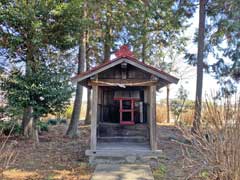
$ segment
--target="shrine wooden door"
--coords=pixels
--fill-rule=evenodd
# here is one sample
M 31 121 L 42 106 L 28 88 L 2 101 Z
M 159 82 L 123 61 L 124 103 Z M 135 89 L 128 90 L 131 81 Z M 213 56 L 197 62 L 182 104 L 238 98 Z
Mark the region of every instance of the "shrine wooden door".
M 135 102 L 138 100 L 135 98 L 114 98 L 114 100 L 118 100 L 119 102 L 119 110 L 120 124 L 123 125 L 133 125 L 135 124 L 134 120 L 135 106 Z

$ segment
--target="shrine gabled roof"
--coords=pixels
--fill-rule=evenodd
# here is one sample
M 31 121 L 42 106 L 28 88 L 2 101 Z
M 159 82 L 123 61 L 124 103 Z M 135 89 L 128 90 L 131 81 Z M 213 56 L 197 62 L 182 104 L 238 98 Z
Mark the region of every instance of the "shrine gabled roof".
M 140 61 L 135 58 L 133 54 L 128 48 L 128 46 L 124 45 L 115 53 L 116 56 L 117 57 L 112 60 L 110 60 L 95 67 L 87 71 L 81 73 L 73 77 L 72 80 L 74 82 L 80 82 L 88 78 L 97 74 L 113 67 L 124 62 L 132 65 L 138 68 L 156 76 L 170 83 L 177 83 L 179 79 L 159 69 Z

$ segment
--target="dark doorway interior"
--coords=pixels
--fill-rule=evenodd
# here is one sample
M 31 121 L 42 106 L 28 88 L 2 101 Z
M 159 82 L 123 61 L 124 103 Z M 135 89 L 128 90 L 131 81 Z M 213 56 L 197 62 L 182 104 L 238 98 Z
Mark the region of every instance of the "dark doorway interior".
M 113 88 L 105 87 L 107 88 L 103 88 L 102 99 L 103 99 L 103 103 L 99 105 L 99 114 L 100 122 L 111 123 L 116 123 L 124 125 L 131 125 L 139 123 L 146 123 L 147 121 L 147 104 L 144 103 L 144 92 L 143 88 L 139 87 L 130 87 L 122 88 L 120 91 L 119 88 Z

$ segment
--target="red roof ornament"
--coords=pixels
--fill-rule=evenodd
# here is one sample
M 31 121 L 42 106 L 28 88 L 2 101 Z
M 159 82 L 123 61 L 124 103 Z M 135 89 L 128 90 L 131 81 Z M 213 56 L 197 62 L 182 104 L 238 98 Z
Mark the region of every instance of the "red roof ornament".
M 134 59 L 134 55 L 132 51 L 130 51 L 128 45 L 124 45 L 122 46 L 121 46 L 119 50 L 115 52 L 115 54 L 117 58 L 122 57 L 133 57 Z

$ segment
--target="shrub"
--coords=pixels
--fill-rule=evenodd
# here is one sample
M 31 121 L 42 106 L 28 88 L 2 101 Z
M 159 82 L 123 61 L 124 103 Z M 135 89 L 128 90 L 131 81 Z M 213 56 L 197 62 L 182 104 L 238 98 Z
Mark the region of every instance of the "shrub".
M 0 128 L 2 133 L 7 136 L 11 134 L 14 135 L 19 135 L 21 132 L 21 126 L 15 121 L 0 121 Z
M 57 119 L 49 119 L 47 122 L 48 125 L 57 125 L 58 121 Z
M 155 180 L 161 180 L 165 177 L 166 173 L 166 167 L 162 164 L 160 164 L 158 168 L 154 169 L 153 174 Z
M 196 133 L 191 133 L 186 129 L 184 130 L 186 138 L 188 138 L 192 143 L 192 145 L 183 145 L 183 151 L 186 158 L 186 165 L 191 173 L 186 179 L 195 178 L 193 179 L 203 178 L 209 180 L 240 180 L 240 160 L 239 162 L 240 154 L 240 130 L 240 99 L 226 99 L 219 101 L 215 99 L 212 99 L 207 101 L 204 107 L 204 114 L 200 130 Z
M 73 109 L 73 105 L 69 105 L 71 106 L 67 106 L 69 107 L 67 108 L 65 113 L 64 116 L 65 118 L 70 119 L 71 119 L 71 117 Z
M 6 109 L 5 107 L 0 106 L 0 119 L 3 118 L 4 118 Z
M 59 124 L 67 124 L 67 120 L 65 119 L 60 119 L 59 122 Z
M 48 129 L 48 123 L 47 123 L 43 121 L 38 121 L 37 126 L 38 127 L 40 132 L 46 131 L 47 133 Z
M 56 119 L 49 119 L 47 122 L 48 125 L 52 125 L 63 124 L 67 124 L 67 120 L 65 119 L 58 118 Z

